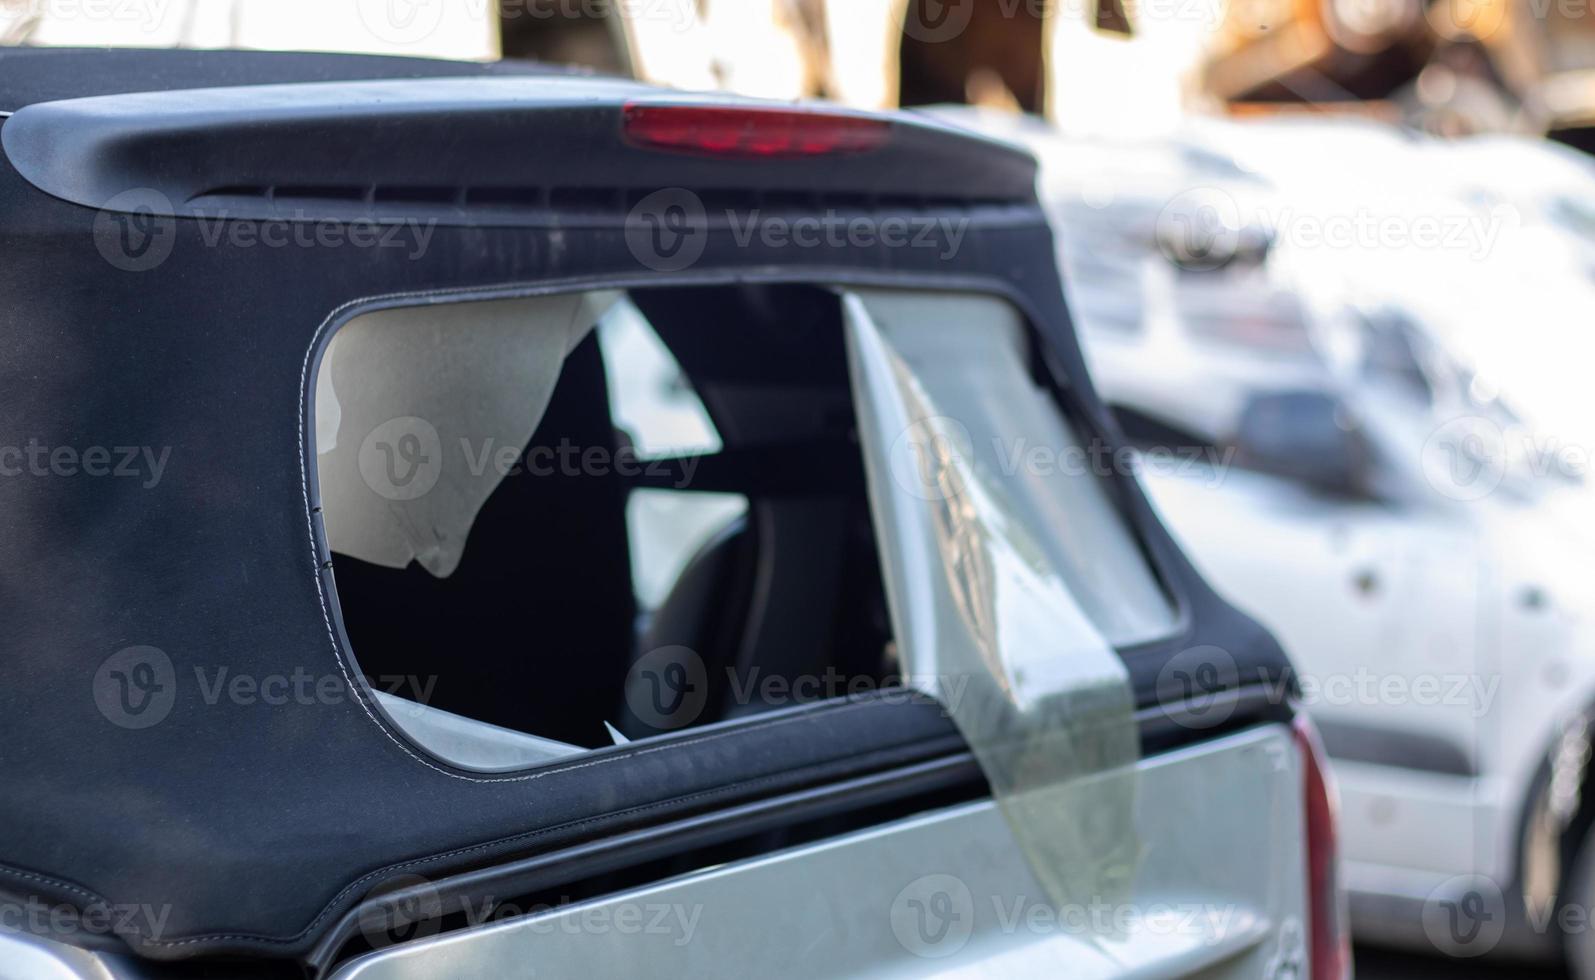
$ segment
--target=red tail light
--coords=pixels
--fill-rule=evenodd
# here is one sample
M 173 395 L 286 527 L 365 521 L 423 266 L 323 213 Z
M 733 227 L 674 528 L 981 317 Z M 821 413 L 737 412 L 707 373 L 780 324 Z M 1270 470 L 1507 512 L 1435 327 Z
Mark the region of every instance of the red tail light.
M 1295 740 L 1303 760 L 1310 926 L 1311 980 L 1343 980 L 1350 976 L 1351 961 L 1347 923 L 1339 889 L 1337 862 L 1337 797 L 1318 733 L 1306 715 L 1298 713 L 1293 726 Z
M 884 120 L 863 116 L 841 115 L 815 111 L 741 106 L 656 106 L 631 103 L 623 111 L 624 136 L 631 145 L 663 151 L 732 158 L 768 159 L 866 153 L 883 147 L 889 139 L 889 124 Z

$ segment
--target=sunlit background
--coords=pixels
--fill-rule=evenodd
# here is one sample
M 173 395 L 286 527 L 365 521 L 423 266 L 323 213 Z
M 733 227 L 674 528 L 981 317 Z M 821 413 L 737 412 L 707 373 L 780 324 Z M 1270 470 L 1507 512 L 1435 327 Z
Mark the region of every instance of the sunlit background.
M 688 87 L 713 87 L 778 98 L 816 96 L 867 107 L 970 101 L 1042 112 L 1074 132 L 1134 132 L 1173 125 L 1182 111 L 1245 115 L 1314 111 L 1361 114 L 1452 136 L 1483 131 L 1546 135 L 1587 147 L 1595 117 L 1595 33 L 1587 5 L 1576 0 L 855 0 L 103 0 L 2 0 L 0 39 L 9 44 L 229 47 L 391 53 L 474 59 L 522 57 L 586 65 Z

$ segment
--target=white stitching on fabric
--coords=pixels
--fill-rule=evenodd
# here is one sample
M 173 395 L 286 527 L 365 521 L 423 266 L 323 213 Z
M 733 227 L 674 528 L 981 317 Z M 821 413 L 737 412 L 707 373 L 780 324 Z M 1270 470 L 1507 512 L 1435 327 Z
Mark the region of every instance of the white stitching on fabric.
M 87 889 L 76 886 L 64 881 L 46 876 L 17 870 L 7 867 L 0 866 L 0 873 L 19 879 L 36 881 L 78 894 L 89 899 L 94 902 L 107 905 L 111 904 L 107 899 Z

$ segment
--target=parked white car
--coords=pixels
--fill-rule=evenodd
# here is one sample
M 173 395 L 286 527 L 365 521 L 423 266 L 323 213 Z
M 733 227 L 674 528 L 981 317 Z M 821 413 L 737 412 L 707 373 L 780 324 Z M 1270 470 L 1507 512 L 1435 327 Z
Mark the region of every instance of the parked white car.
M 1096 382 L 1144 453 L 1143 479 L 1161 513 L 1208 577 L 1278 634 L 1303 670 L 1308 702 L 1335 760 L 1343 797 L 1344 865 L 1355 935 L 1464 956 L 1488 953 L 1555 957 L 1565 945 L 1580 976 L 1595 976 L 1589 756 L 1595 687 L 1595 520 L 1584 478 L 1591 455 L 1575 424 L 1547 432 L 1544 422 L 1577 423 L 1589 361 L 1565 355 L 1588 344 L 1589 284 L 1563 267 L 1551 286 L 1524 283 L 1524 241 L 1509 234 L 1533 224 L 1540 255 L 1553 231 L 1536 218 L 1490 229 L 1486 210 L 1474 247 L 1451 254 L 1408 241 L 1305 248 L 1302 222 L 1353 222 L 1352 206 L 1398 221 L 1390 235 L 1480 212 L 1457 188 L 1491 185 L 1492 171 L 1457 174 L 1491 155 L 1354 123 L 1198 125 L 1172 138 L 1128 146 L 1066 138 L 1037 124 L 955 114 L 961 121 L 1025 144 L 1042 159 L 1042 192 L 1054 220 L 1073 307 Z M 1311 157 L 1334 137 L 1365 149 L 1353 160 Z M 1383 173 L 1383 197 L 1368 182 Z

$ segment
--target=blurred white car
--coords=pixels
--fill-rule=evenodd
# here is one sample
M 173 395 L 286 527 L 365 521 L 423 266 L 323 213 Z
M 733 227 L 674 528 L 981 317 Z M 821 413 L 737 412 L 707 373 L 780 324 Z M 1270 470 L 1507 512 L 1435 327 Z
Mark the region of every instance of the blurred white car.
M 1170 527 L 1217 586 L 1281 636 L 1305 675 L 1306 695 L 1337 766 L 1343 796 L 1344 864 L 1356 935 L 1462 955 L 1511 953 L 1555 957 L 1565 944 L 1580 976 L 1595 976 L 1589 909 L 1595 902 L 1595 799 L 1588 790 L 1595 693 L 1595 507 L 1584 483 L 1590 442 L 1547 435 L 1512 406 L 1534 405 L 1533 419 L 1576 423 L 1590 361 L 1566 355 L 1593 334 L 1588 282 L 1564 265 L 1531 286 L 1519 229 L 1538 222 L 1506 177 L 1475 167 L 1485 147 L 1456 148 L 1360 124 L 1203 124 L 1165 140 L 1118 146 L 1066 138 L 1033 123 L 955 115 L 1037 152 L 1074 311 L 1097 384 L 1143 452 L 1143 479 Z M 1313 245 L 1303 230 L 1367 220 L 1377 241 Z M 1427 222 L 1475 235 L 1454 249 L 1399 239 Z M 1457 191 L 1465 184 L 1503 188 L 1482 205 Z M 1478 371 L 1499 361 L 1515 387 Z

